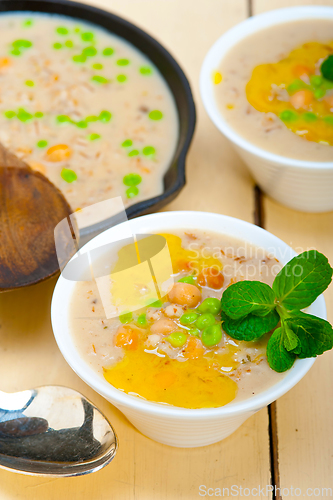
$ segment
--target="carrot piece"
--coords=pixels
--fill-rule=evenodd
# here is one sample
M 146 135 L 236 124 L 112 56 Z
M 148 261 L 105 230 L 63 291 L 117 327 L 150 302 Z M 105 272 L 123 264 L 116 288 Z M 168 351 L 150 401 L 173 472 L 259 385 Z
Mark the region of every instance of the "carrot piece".
M 64 144 L 59 144 L 49 148 L 46 153 L 46 157 L 47 161 L 54 162 L 59 162 L 64 161 L 68 159 L 72 156 L 72 151 L 70 147 Z
M 121 347 L 125 348 L 129 350 L 135 350 L 138 348 L 139 340 L 139 336 L 137 331 L 131 328 L 121 326 L 118 330 L 117 333 L 114 338 L 114 345 L 117 347 Z
M 0 58 L 0 69 L 7 67 L 12 65 L 12 63 L 11 59 L 10 59 L 6 57 L 2 57 L 4 58 Z
M 304 75 L 308 75 L 312 73 L 311 69 L 308 67 L 304 65 L 297 65 L 293 68 L 293 72 L 295 76 L 299 78 Z
M 183 353 L 184 357 L 188 358 L 189 359 L 196 359 L 203 356 L 204 352 L 204 349 L 200 340 L 194 337 L 190 337 L 186 345 Z
M 222 288 L 224 281 L 224 277 L 222 273 L 217 269 L 213 267 L 209 267 L 211 268 L 206 268 L 202 270 L 198 277 L 197 283 L 201 286 L 207 286 L 213 289 L 218 289 Z

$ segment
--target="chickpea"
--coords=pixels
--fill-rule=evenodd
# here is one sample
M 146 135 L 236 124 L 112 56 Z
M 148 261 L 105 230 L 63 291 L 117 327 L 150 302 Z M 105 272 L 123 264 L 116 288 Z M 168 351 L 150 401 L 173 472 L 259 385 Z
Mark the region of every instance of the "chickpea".
M 290 98 L 290 103 L 295 109 L 306 108 L 310 105 L 313 100 L 313 95 L 311 91 L 306 89 L 304 90 L 300 90 L 294 93 Z
M 195 307 L 199 302 L 201 298 L 201 293 L 199 289 L 195 286 L 190 284 L 178 282 L 172 288 L 168 295 L 170 302 L 179 304 L 180 305 L 185 305 L 189 307 Z
M 151 334 L 153 335 L 149 335 L 146 341 L 146 345 L 149 347 L 152 347 L 157 345 L 161 340 L 161 335 L 157 334 Z
M 171 318 L 178 318 L 182 316 L 184 312 L 184 307 L 173 304 L 166 307 L 164 313 L 167 316 Z
M 150 330 L 152 334 L 169 334 L 176 330 L 177 329 L 177 325 L 172 320 L 168 319 L 160 319 L 154 323 L 151 327 Z

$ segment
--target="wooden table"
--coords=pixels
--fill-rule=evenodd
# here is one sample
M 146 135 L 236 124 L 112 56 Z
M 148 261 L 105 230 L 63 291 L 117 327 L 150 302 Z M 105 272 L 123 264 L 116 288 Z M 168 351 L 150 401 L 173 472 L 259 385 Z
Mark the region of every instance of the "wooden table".
M 128 500 L 200 499 L 199 485 L 224 489 L 224 498 L 276 498 L 270 493 L 266 493 L 266 486 L 275 483 L 285 490 L 283 498 L 295 498 L 290 488 L 301 488 L 301 496 L 326 497 L 317 488 L 332 488 L 333 465 L 332 418 L 333 352 L 324 354 L 299 384 L 269 409 L 261 410 L 223 442 L 203 448 L 191 449 L 175 449 L 154 442 L 137 432 L 119 412 L 80 380 L 65 362 L 56 345 L 50 323 L 50 304 L 55 279 L 29 289 L 0 295 L 0 377 L 2 390 L 14 391 L 46 384 L 66 385 L 81 391 L 105 412 L 118 432 L 120 443 L 119 451 L 113 463 L 97 473 L 83 477 L 63 479 L 50 479 L 21 476 L 0 469 L 0 500 Z M 197 0 L 88 0 L 103 8 L 108 9 L 136 23 L 163 43 L 182 65 L 190 80 L 197 106 L 198 125 L 187 163 L 187 185 L 180 195 L 166 210 L 204 210 L 229 215 L 253 222 L 258 222 L 296 249 L 315 247 L 333 260 L 333 213 L 314 215 L 292 211 L 263 196 L 260 211 L 260 200 L 247 169 L 209 119 L 202 106 L 198 86 L 200 66 L 209 47 L 225 31 L 248 16 L 283 6 L 317 4 L 333 5 L 333 0 Z M 329 320 L 333 322 L 333 285 L 326 295 Z M 251 488 L 265 487 L 263 492 L 241 492 L 240 488 Z

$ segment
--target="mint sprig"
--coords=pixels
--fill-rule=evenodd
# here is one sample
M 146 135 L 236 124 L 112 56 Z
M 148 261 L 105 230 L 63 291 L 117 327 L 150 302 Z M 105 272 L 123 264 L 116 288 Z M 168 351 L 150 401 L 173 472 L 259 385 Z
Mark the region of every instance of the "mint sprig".
M 333 54 L 331 54 L 325 59 L 321 65 L 320 69 L 323 76 L 325 78 L 330 81 L 333 81 Z
M 223 310 L 231 319 L 239 319 L 244 317 L 251 313 L 257 316 L 265 316 L 275 308 L 274 300 L 275 298 L 275 293 L 269 285 L 258 281 L 242 281 L 234 284 L 226 289 L 223 295 L 224 299 L 223 304 Z
M 221 304 L 221 316 L 224 330 L 234 339 L 246 341 L 255 341 L 270 331 L 274 330 L 267 344 L 267 359 L 270 367 L 276 371 L 281 372 L 288 370 L 293 364 L 296 358 L 315 357 L 333 348 L 333 328 L 327 321 L 301 311 L 312 303 L 328 286 L 332 280 L 333 271 L 326 257 L 317 251 L 311 250 L 298 255 L 285 265 L 275 278 L 272 286 L 256 281 L 243 281 L 230 285 L 222 295 Z

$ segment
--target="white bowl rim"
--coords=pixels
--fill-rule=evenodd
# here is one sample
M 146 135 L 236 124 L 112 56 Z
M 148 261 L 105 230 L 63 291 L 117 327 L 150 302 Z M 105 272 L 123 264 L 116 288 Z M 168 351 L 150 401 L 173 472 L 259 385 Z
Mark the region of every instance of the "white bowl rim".
M 186 418 L 190 420 L 213 419 L 219 416 L 224 417 L 256 412 L 282 396 L 301 380 L 314 363 L 315 358 L 297 359 L 294 365 L 281 380 L 266 390 L 248 399 L 216 408 L 192 409 L 181 408 L 148 401 L 135 396 L 129 395 L 115 388 L 105 380 L 86 363 L 82 359 L 74 345 L 71 337 L 68 319 L 69 304 L 66 300 L 66 293 L 69 298 L 75 286 L 75 282 L 67 280 L 60 275 L 53 294 L 51 308 L 51 320 L 55 338 L 59 348 L 67 362 L 80 378 L 101 395 L 117 407 L 124 407 L 131 410 L 172 419 Z M 243 240 L 261 247 L 265 247 L 257 242 L 260 236 L 269 240 L 277 248 L 284 248 L 289 255 L 286 261 L 297 254 L 294 250 L 281 240 L 267 231 L 246 221 L 223 215 L 206 212 L 184 211 L 176 211 L 152 214 L 139 217 L 130 221 L 131 226 L 134 231 L 146 233 L 150 231 L 154 232 L 162 229 L 159 225 L 163 219 L 171 223 L 165 224 L 163 229 L 184 228 L 192 225 L 184 221 L 191 219 L 193 228 L 205 230 L 207 225 L 198 223 L 198 219 L 216 219 L 220 223 L 224 222 L 232 227 L 253 232 L 253 238 Z M 107 230 L 94 238 L 82 247 L 81 251 L 89 250 L 95 246 L 107 243 L 109 234 L 127 223 L 123 223 Z M 324 298 L 321 294 L 310 307 L 310 312 L 326 319 L 326 308 Z M 220 233 L 228 234 L 227 230 Z M 185 222 L 180 224 L 181 219 Z M 211 231 L 220 232 L 216 229 Z
M 237 131 L 229 125 L 218 108 L 214 95 L 214 88 L 211 77 L 213 71 L 216 70 L 224 56 L 233 46 L 253 33 L 266 29 L 271 26 L 294 21 L 299 21 L 307 19 L 333 19 L 333 6 L 314 6 L 308 6 L 290 7 L 269 11 L 246 19 L 224 33 L 212 46 L 206 55 L 201 68 L 200 75 L 200 91 L 202 100 L 205 108 L 210 118 L 217 128 L 230 140 L 235 144 L 246 151 L 263 159 L 280 165 L 298 168 L 313 168 L 326 170 L 333 168 L 333 162 L 327 162 L 305 161 L 291 158 L 269 152 L 255 145 L 237 133 Z

